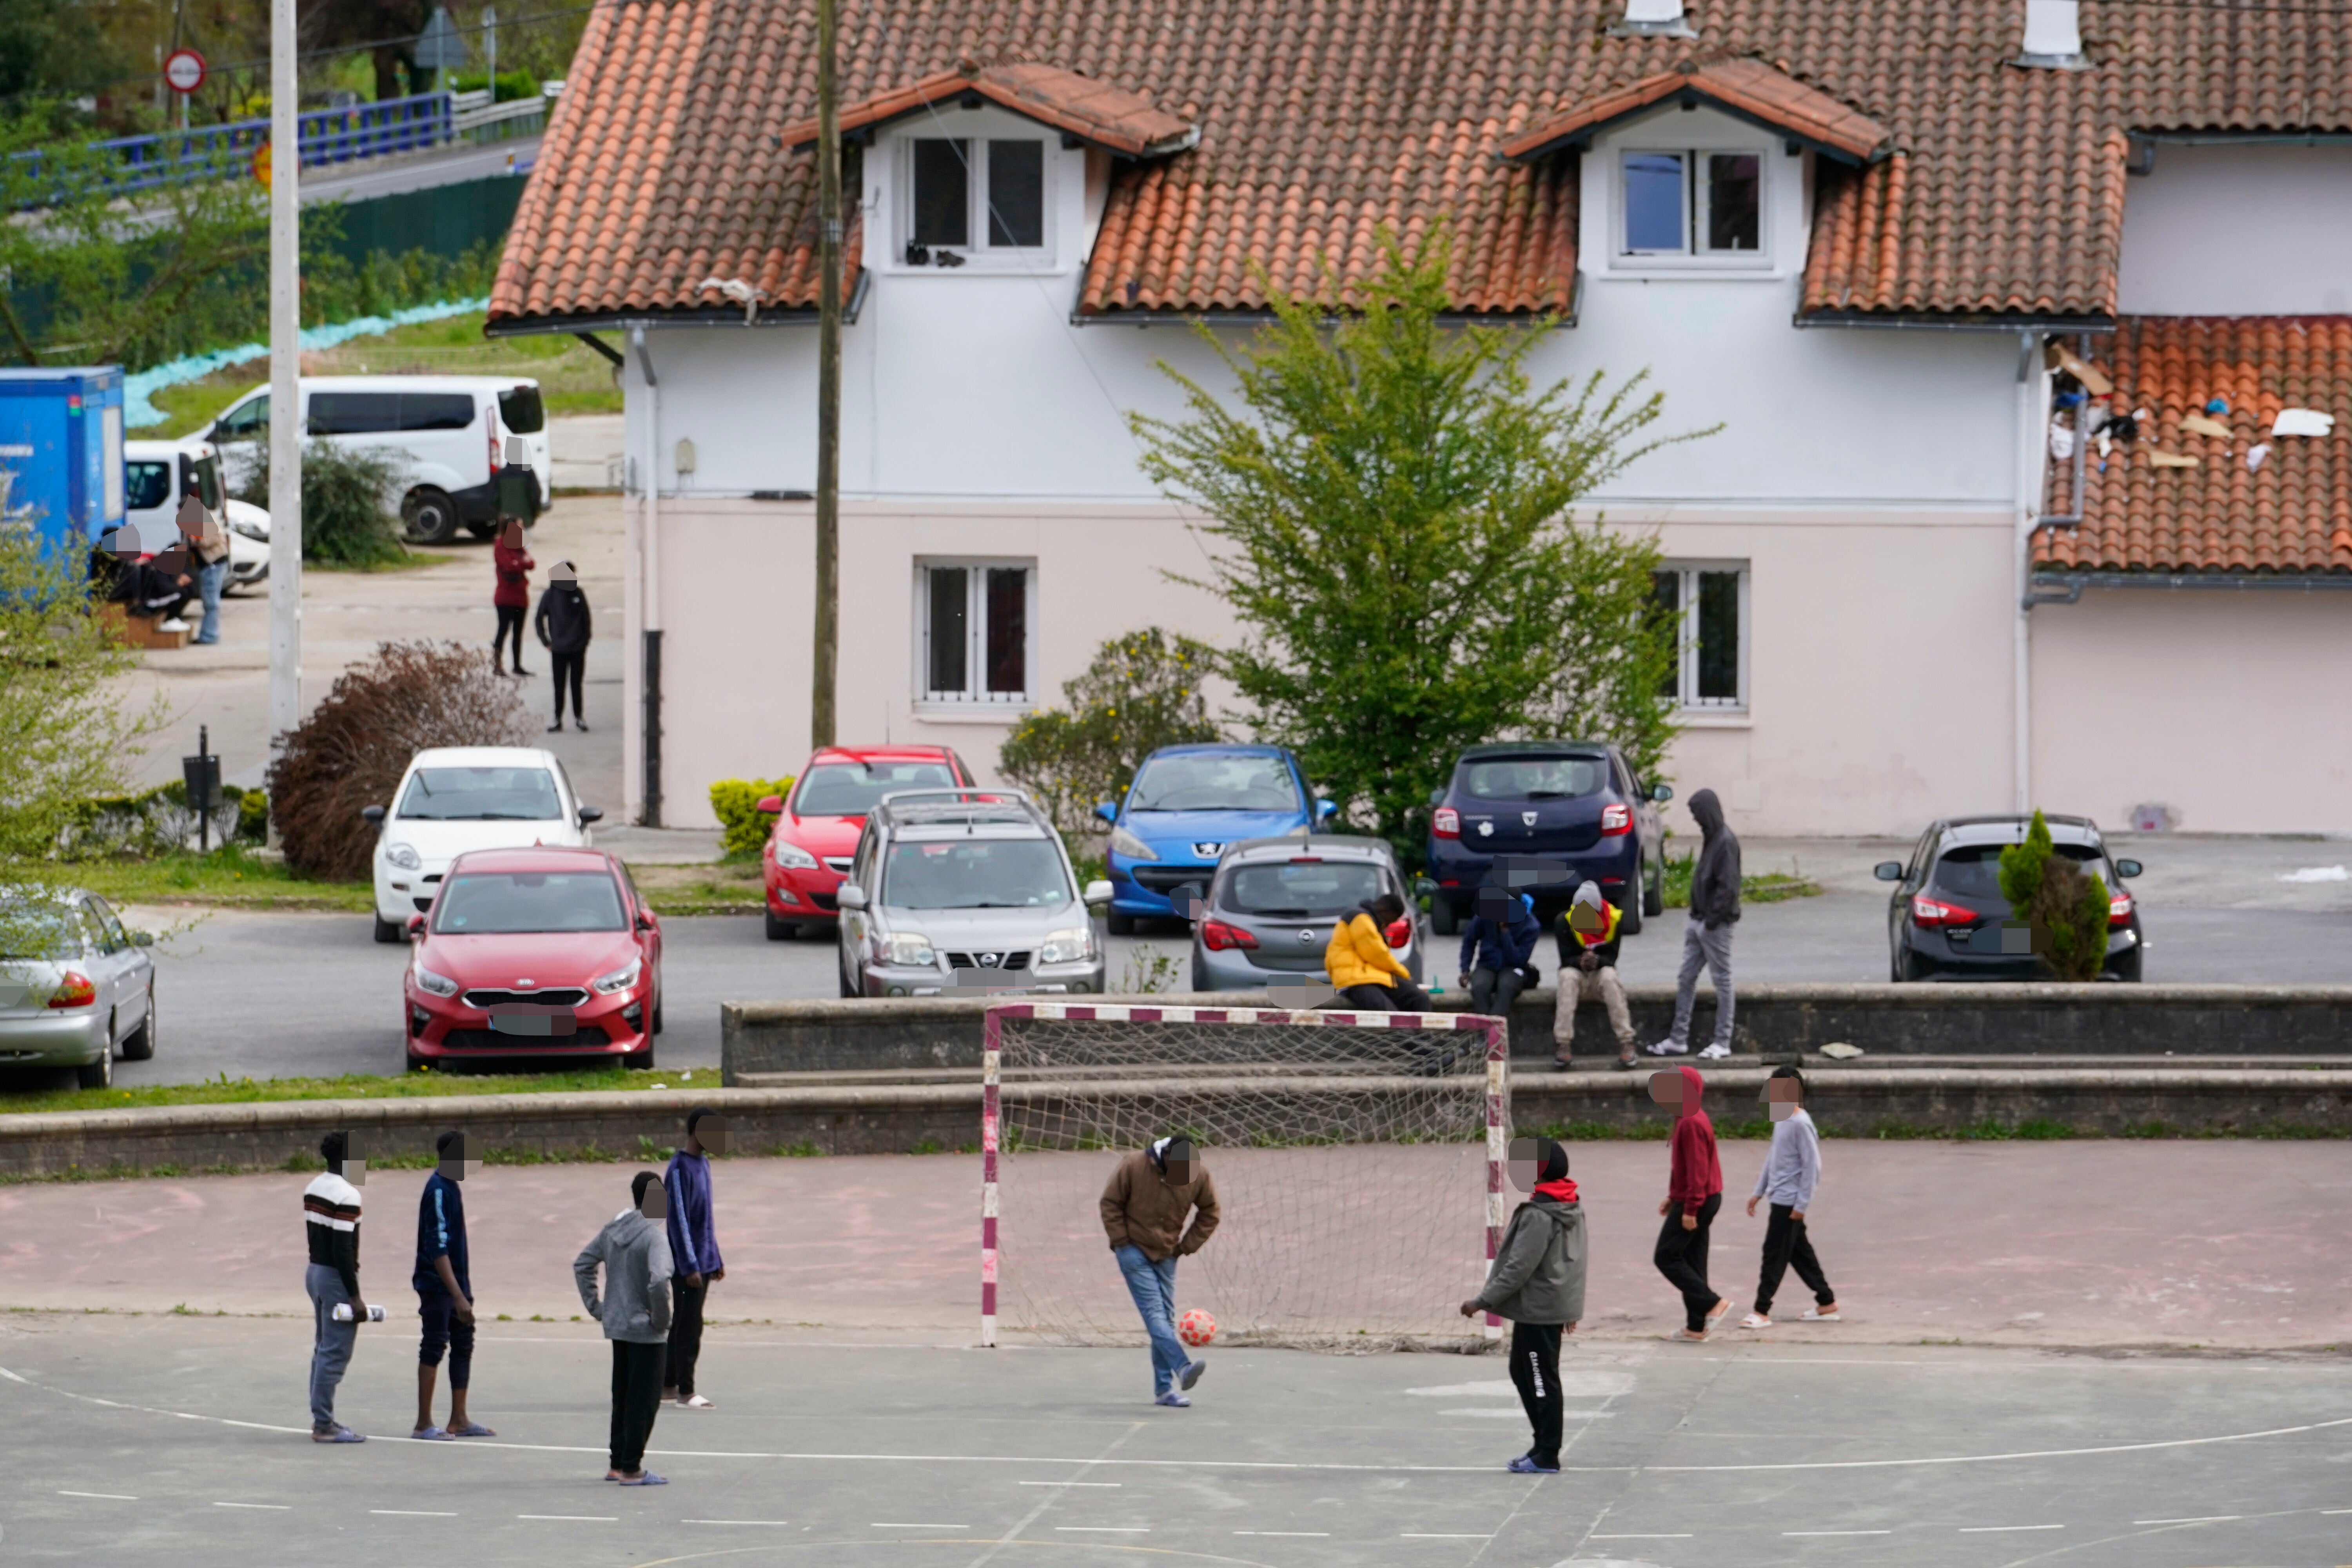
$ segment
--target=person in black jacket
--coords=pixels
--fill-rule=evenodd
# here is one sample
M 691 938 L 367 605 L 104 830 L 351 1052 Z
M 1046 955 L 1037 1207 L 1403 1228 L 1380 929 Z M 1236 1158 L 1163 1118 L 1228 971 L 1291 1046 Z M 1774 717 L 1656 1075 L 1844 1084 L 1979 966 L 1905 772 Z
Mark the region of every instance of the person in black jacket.
M 1541 936 L 1541 927 L 1533 915 L 1531 901 L 1525 896 L 1498 887 L 1480 890 L 1475 915 L 1464 933 L 1460 961 L 1460 983 L 1470 994 L 1473 1011 L 1483 1015 L 1507 1017 L 1515 1000 L 1530 982 L 1535 947 Z
M 588 730 L 583 716 L 583 681 L 585 654 L 592 637 L 592 620 L 589 602 L 579 585 L 573 563 L 560 560 L 550 572 L 550 582 L 537 607 L 533 626 L 539 640 L 550 652 L 554 694 L 554 716 L 549 732 L 562 731 L 564 692 L 569 680 L 575 729 L 584 732 Z
M 1654 1056 L 1686 1055 L 1696 980 L 1702 965 L 1710 971 L 1717 1001 L 1714 1038 L 1699 1055 L 1714 1059 L 1729 1056 L 1733 1028 L 1734 994 L 1730 953 L 1733 927 L 1738 920 L 1741 872 L 1739 843 L 1726 824 L 1719 802 L 1712 789 L 1700 789 L 1690 798 L 1689 808 L 1704 835 L 1694 871 L 1674 1026 L 1669 1037 L 1649 1047 Z

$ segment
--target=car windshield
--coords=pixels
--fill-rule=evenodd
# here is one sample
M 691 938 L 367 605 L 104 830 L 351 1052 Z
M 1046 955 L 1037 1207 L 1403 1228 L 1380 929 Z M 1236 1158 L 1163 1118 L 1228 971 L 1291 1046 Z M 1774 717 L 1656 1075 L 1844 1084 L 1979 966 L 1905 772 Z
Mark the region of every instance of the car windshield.
M 2005 845 L 1991 844 L 1958 847 L 1946 852 L 1937 864 L 1932 881 L 1937 890 L 1960 898 L 1985 900 L 1998 906 L 2007 903 L 1999 887 L 2000 855 Z M 2054 853 L 2080 863 L 2084 869 L 2113 882 L 2101 849 L 2078 844 L 2055 844 Z
M 574 872 L 465 872 L 446 882 L 437 901 L 433 928 L 437 934 L 501 934 L 621 931 L 627 928 L 617 884 L 608 871 L 593 870 Z
M 531 821 L 561 820 L 563 813 L 552 776 L 545 768 L 523 766 L 421 768 L 413 775 L 396 815 L 404 818 L 446 821 L 523 820 Z
M 1389 889 L 1381 868 L 1367 862 L 1299 859 L 1287 862 L 1244 865 L 1233 869 L 1218 903 L 1234 913 L 1276 917 L 1317 918 L 1341 914 Z
M 892 845 L 886 864 L 880 901 L 891 907 L 917 910 L 1060 907 L 1072 901 L 1073 893 L 1055 845 L 1039 838 L 959 839 L 937 841 L 900 841 Z
M 934 762 L 878 762 L 867 763 L 827 763 L 810 768 L 801 783 L 793 809 L 797 816 L 864 816 L 883 795 L 902 790 L 958 787 L 959 782 L 946 763 Z
M 1479 799 L 1496 801 L 1528 801 L 1572 798 L 1594 794 L 1603 786 L 1608 772 L 1604 760 L 1591 757 L 1516 757 L 1505 760 L 1481 760 L 1466 764 L 1462 786 L 1465 794 Z
M 1284 759 L 1274 755 L 1207 753 L 1164 756 L 1149 760 L 1137 776 L 1129 809 L 1136 811 L 1296 811 L 1301 808 L 1297 790 Z
M 0 905 L 0 960 L 37 961 L 61 961 L 81 957 L 83 947 L 81 932 L 70 910 L 59 906 L 10 902 Z

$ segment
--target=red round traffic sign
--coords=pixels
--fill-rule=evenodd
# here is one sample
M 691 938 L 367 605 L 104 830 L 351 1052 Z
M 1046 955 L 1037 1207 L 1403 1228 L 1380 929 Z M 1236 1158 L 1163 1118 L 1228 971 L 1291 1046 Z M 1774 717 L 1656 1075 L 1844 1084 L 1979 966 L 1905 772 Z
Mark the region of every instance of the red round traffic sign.
M 206 77 L 206 64 L 202 55 L 193 48 L 181 48 L 169 55 L 163 63 L 164 82 L 172 90 L 184 94 L 193 93 L 201 88 Z

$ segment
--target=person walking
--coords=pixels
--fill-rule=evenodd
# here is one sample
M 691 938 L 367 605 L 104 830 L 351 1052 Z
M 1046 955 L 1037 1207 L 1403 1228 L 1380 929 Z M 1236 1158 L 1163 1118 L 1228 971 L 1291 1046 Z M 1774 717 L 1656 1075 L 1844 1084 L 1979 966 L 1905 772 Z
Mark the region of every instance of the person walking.
M 1383 933 L 1390 925 L 1405 918 L 1405 905 L 1395 893 L 1383 893 L 1360 903 L 1355 912 L 1335 924 L 1325 952 L 1326 971 L 1339 1000 L 1360 1011 L 1428 1011 L 1429 998 L 1391 951 Z
M 1570 907 L 1557 921 L 1556 937 L 1559 961 L 1553 1028 L 1556 1068 L 1570 1068 L 1576 1011 L 1584 999 L 1601 1001 L 1619 1046 L 1618 1068 L 1636 1067 L 1635 1037 L 1624 993 L 1617 970 L 1622 941 L 1622 911 L 1607 900 L 1597 882 L 1588 879 L 1578 886 Z
M 1806 1321 L 1841 1321 L 1835 1296 L 1810 1241 L 1806 1217 L 1818 1185 L 1821 1166 L 1818 1132 L 1804 1104 L 1808 1086 L 1796 1066 L 1784 1065 L 1774 1069 L 1765 1089 L 1776 1118 L 1769 1152 L 1745 1209 L 1752 1218 L 1760 1200 L 1769 1204 L 1759 1285 L 1753 1309 L 1740 1322 L 1743 1329 L 1770 1328 L 1770 1308 L 1788 1268 L 1793 1265 L 1801 1280 L 1814 1293 L 1815 1304 L 1801 1315 Z M 1783 1103 L 1790 1107 L 1785 1116 L 1778 1115 Z
M 701 1342 L 704 1304 L 709 1286 L 724 1278 L 725 1270 L 713 1226 L 711 1181 L 708 1153 L 713 1149 L 724 1152 L 724 1122 L 708 1109 L 697 1109 L 688 1116 L 686 1142 L 673 1155 L 663 1178 L 667 1195 L 667 1238 L 677 1275 L 662 1394 L 664 1402 L 698 1409 L 712 1409 L 715 1403 L 696 1390 L 696 1371 Z
M 1517 998 L 1530 983 L 1535 948 L 1542 933 L 1529 898 L 1498 887 L 1480 890 L 1475 913 L 1464 934 L 1459 963 L 1461 985 L 1469 992 L 1474 1013 L 1507 1018 Z
M 1163 1138 L 1123 1159 L 1104 1188 L 1098 1205 L 1112 1251 L 1150 1340 L 1156 1405 L 1189 1407 L 1188 1394 L 1205 1372 L 1205 1361 L 1189 1356 L 1175 1332 L 1174 1283 L 1178 1258 L 1197 1252 L 1214 1233 L 1221 1218 L 1214 1186 L 1191 1140 L 1180 1134 Z
M 450 1129 L 436 1139 L 436 1166 L 420 1194 L 417 1246 L 412 1284 L 418 1295 L 421 1327 L 418 1373 L 418 1413 L 412 1436 L 427 1441 L 496 1436 L 494 1430 L 472 1421 L 467 1413 L 476 1318 L 461 1183 L 468 1172 L 464 1132 Z M 446 1351 L 449 1361 L 450 1417 L 446 1426 L 433 1423 L 432 1411 L 437 1371 Z
M 230 548 L 218 517 L 205 505 L 200 494 L 192 487 L 181 504 L 176 521 L 194 571 L 195 586 L 203 606 L 203 618 L 193 643 L 212 646 L 219 641 L 220 602 L 228 573 Z
M 536 566 L 526 547 L 524 526 L 520 518 L 509 517 L 503 522 L 494 552 L 494 582 L 493 605 L 497 618 L 493 645 L 494 668 L 505 674 L 503 654 L 508 639 L 511 637 L 513 675 L 525 678 L 530 674 L 522 665 L 524 622 L 530 606 L 529 574 Z
M 674 1268 L 666 1230 L 667 1199 L 656 1173 L 642 1170 L 632 1179 L 632 1205 L 617 1214 L 574 1259 L 575 1281 L 587 1313 L 599 1321 L 612 1347 L 610 1466 L 605 1479 L 631 1486 L 668 1484 L 665 1479 L 643 1468 L 643 1458 L 658 1413 L 666 1346 L 672 1311 L 670 1283 Z M 597 1268 L 604 1268 L 604 1292 L 597 1293 Z
M 1506 1468 L 1517 1473 L 1557 1474 L 1564 1425 L 1558 1362 L 1563 1335 L 1573 1332 L 1583 1312 L 1587 1269 L 1584 1219 L 1564 1148 L 1549 1139 L 1533 1140 L 1532 1158 L 1509 1161 L 1512 1181 L 1531 1196 L 1512 1214 L 1482 1291 L 1459 1306 L 1465 1318 L 1485 1310 L 1513 1321 L 1509 1371 L 1533 1429 L 1531 1448 Z
M 306 1288 L 314 1307 L 314 1346 L 309 1387 L 314 1443 L 362 1443 L 367 1439 L 335 1419 L 334 1398 L 355 1346 L 357 1327 L 370 1315 L 357 1279 L 361 1197 L 355 1184 L 344 1177 L 349 1135 L 339 1130 L 323 1137 L 319 1148 L 328 1168 L 307 1185 L 302 1195 L 308 1249 Z M 345 1319 L 338 1321 L 335 1308 L 347 1308 Z
M 1726 825 L 1718 799 L 1711 789 L 1701 788 L 1689 800 L 1689 809 L 1704 836 L 1694 870 L 1674 1022 L 1669 1037 L 1649 1047 L 1653 1055 L 1674 1056 L 1686 1054 L 1697 974 L 1703 965 L 1710 972 L 1716 1001 L 1714 1038 L 1699 1055 L 1717 1059 L 1730 1056 L 1735 1003 L 1730 954 L 1733 929 L 1739 918 L 1741 871 L 1739 841 Z
M 1677 1069 L 1681 1079 L 1677 1115 L 1672 1132 L 1669 1194 L 1659 1208 L 1664 1221 L 1653 1256 L 1656 1268 L 1683 1296 L 1687 1322 L 1675 1338 L 1703 1342 L 1727 1311 L 1729 1303 L 1709 1288 L 1707 1278 L 1710 1226 L 1721 1205 L 1722 1180 L 1716 1140 L 1710 1118 L 1703 1108 L 1704 1080 L 1697 1068 L 1685 1065 Z
M 554 715 L 548 731 L 561 731 L 566 682 L 570 685 L 575 729 L 585 732 L 582 688 L 586 650 L 593 634 L 589 602 L 579 585 L 574 563 L 565 559 L 551 568 L 549 585 L 540 600 L 535 617 L 535 634 L 550 653 L 554 692 Z

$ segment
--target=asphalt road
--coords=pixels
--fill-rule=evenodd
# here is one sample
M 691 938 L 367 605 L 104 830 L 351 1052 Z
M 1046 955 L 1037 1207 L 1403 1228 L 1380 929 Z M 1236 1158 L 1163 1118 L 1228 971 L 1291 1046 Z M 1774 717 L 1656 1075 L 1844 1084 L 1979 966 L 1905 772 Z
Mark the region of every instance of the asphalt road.
M 15 1563 L 108 1563 L 235 1568 L 257 1562 L 823 1564 L 852 1568 L 1092 1567 L 1152 1562 L 1309 1567 L 1546 1568 L 1569 1563 L 1743 1568 L 1826 1563 L 1947 1568 L 2203 1568 L 2221 1563 L 2321 1568 L 2344 1562 L 2352 1488 L 2352 1367 L 2338 1358 L 2080 1357 L 1962 1349 L 1578 1343 L 1562 1357 L 1569 1440 L 1558 1477 L 1505 1474 L 1528 1437 L 1501 1358 L 1216 1351 L 1189 1411 L 1150 1406 L 1144 1352 L 844 1342 L 769 1327 L 711 1329 L 701 1365 L 717 1409 L 660 1414 L 648 1458 L 668 1486 L 626 1490 L 602 1482 L 609 1356 L 584 1324 L 487 1323 L 475 1357 L 471 1411 L 499 1436 L 463 1444 L 411 1442 L 413 1328 L 365 1329 L 336 1411 L 372 1441 L 335 1449 L 307 1442 L 305 1321 L 16 1315 L 0 1327 L 0 1364 L 13 1437 L 10 1485 L 0 1496 L 0 1546 Z

